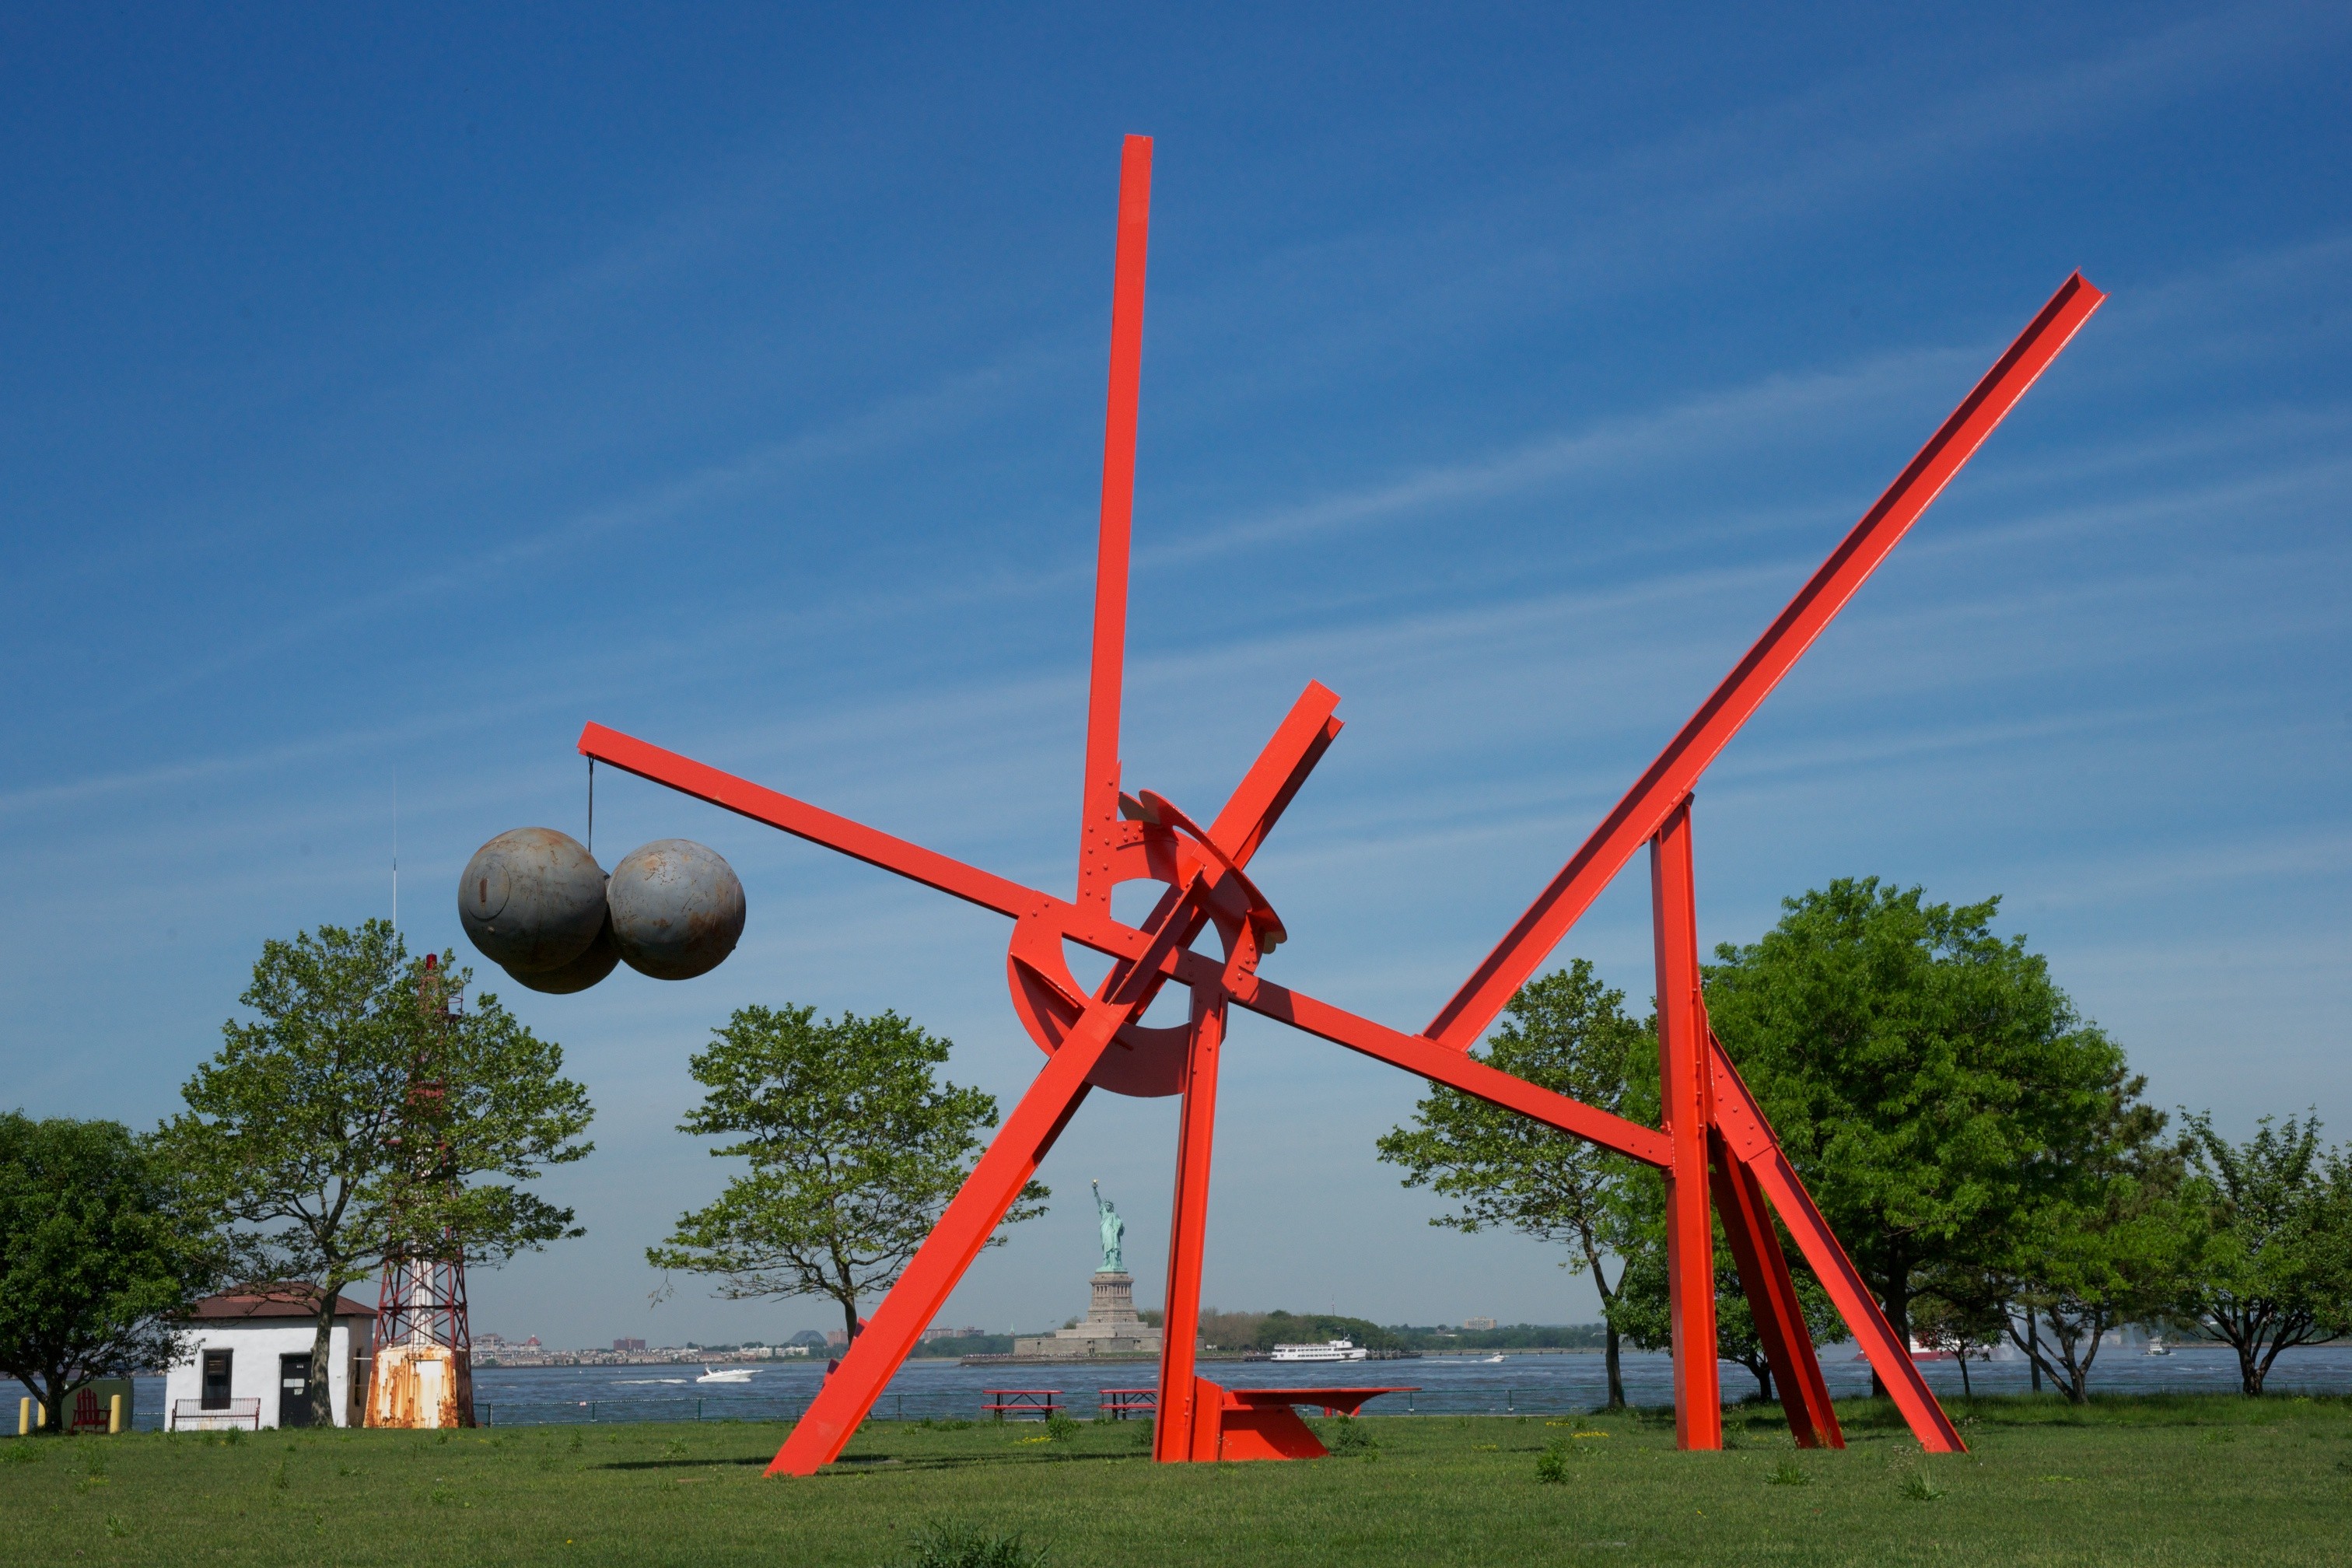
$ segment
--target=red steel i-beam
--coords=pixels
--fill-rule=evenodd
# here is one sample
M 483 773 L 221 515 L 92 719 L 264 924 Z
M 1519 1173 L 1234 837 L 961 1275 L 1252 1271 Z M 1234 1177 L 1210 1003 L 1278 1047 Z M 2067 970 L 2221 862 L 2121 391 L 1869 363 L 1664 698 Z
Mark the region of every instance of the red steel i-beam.
M 2105 297 L 2077 273 L 2070 277 L 1693 716 L 1423 1032 L 1455 1050 L 1467 1050 L 1587 908 L 1698 781 L 1699 776 Z
M 1162 1328 L 1162 1349 L 1153 1438 L 1153 1458 L 1161 1462 L 1183 1462 L 1196 1458 L 1195 1430 L 1200 1417 L 1195 1363 L 1219 1067 L 1227 1018 L 1227 1002 L 1221 989 L 1202 985 L 1192 990 L 1186 1073 L 1181 1099 Z
M 1790 1268 L 1781 1251 L 1767 1201 L 1752 1173 L 1737 1160 L 1718 1131 L 1710 1140 L 1712 1188 L 1750 1314 L 1794 1440 L 1800 1447 L 1845 1447 Z
M 1677 1447 L 1703 1450 L 1721 1448 L 1722 1432 L 1708 1164 L 1712 1096 L 1697 954 L 1689 799 L 1674 808 L 1650 843 L 1663 1118 L 1673 1157 L 1665 1168 L 1667 1268 Z
M 1085 912 L 1108 914 L 1118 828 L 1120 710 L 1138 422 L 1152 146 L 1150 137 L 1129 136 L 1124 142 L 1117 233 L 1110 361 L 1098 536 L 1098 554 L 1081 817 L 1081 838 L 1076 902 Z
M 1158 965 L 1143 965 L 1134 980 L 1091 1003 L 1076 1026 L 1038 1074 L 920 1247 L 778 1451 L 767 1473 L 811 1474 L 838 1455 L 967 1268 L 988 1241 L 1087 1093 L 1087 1079 L 1118 1031 L 1141 1010 L 1141 975 Z M 1173 921 L 1155 940 L 1155 948 L 1172 944 Z
M 1724 1142 L 1757 1181 L 1847 1324 L 1923 1449 L 1929 1452 L 1965 1452 L 1965 1444 L 1860 1274 L 1787 1158 L 1762 1111 L 1721 1045 L 1709 1037 L 1709 1056 L 1718 1123 Z

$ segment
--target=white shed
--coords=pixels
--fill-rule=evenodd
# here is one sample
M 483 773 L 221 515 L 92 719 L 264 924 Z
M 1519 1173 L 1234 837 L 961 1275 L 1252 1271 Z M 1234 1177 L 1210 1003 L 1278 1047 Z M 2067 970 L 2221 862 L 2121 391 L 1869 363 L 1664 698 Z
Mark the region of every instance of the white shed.
M 195 1304 L 184 1358 L 168 1368 L 165 1384 L 165 1426 L 168 1431 L 236 1426 L 253 1428 L 309 1426 L 310 1359 L 315 1338 L 318 1291 L 309 1285 L 289 1285 L 259 1293 L 215 1295 Z M 374 1310 L 348 1296 L 337 1298 L 330 1351 L 331 1409 L 336 1426 L 357 1425 L 365 1395 Z

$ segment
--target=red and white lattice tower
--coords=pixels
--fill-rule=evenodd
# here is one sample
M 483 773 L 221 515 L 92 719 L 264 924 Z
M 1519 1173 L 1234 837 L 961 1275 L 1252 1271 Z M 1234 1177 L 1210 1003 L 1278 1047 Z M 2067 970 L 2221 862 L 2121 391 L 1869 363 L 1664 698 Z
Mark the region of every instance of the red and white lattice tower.
M 428 1428 L 475 1426 L 463 1243 L 450 1227 L 441 1199 L 455 1189 L 446 1131 L 449 1095 L 441 1059 L 450 1031 L 456 1026 L 461 1000 L 435 957 L 428 953 L 418 998 L 425 1022 L 412 1072 L 399 1131 L 394 1134 L 401 1190 L 395 1202 L 414 1226 L 396 1237 L 387 1254 L 381 1282 L 364 1421 L 367 1426 Z

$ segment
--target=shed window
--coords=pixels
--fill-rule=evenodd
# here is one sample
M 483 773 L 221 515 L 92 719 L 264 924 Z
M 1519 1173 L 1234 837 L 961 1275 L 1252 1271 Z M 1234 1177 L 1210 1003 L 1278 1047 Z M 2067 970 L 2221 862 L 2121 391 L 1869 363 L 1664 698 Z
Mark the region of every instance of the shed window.
M 202 1354 L 201 1408 L 208 1410 L 230 1408 L 232 1352 L 226 1349 L 205 1350 Z

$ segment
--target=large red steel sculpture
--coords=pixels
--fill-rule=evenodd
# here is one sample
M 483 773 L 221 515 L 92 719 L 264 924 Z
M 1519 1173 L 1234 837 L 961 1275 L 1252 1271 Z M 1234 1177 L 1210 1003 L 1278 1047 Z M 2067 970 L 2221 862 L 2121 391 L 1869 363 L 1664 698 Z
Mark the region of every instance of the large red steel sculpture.
M 769 1471 L 804 1475 L 835 1459 L 1090 1091 L 1181 1097 L 1154 1455 L 1160 1461 L 1279 1455 L 1263 1442 L 1225 1445 L 1251 1406 L 1194 1373 L 1194 1352 L 1219 1064 L 1230 1006 L 1243 1007 L 1658 1167 L 1667 1183 L 1675 1428 L 1682 1447 L 1721 1447 L 1711 1209 L 1719 1214 L 1797 1443 L 1842 1447 L 1843 1438 L 1770 1215 L 1778 1214 L 1926 1450 L 1957 1451 L 1963 1443 L 1822 1216 L 1710 1026 L 1701 990 L 1693 888 L 1691 794 L 1708 764 L 2105 298 L 2078 274 L 2066 281 L 1422 1032 L 1408 1035 L 1261 977 L 1260 967 L 1286 932 L 1247 865 L 1340 728 L 1335 693 L 1310 682 L 1219 813 L 1204 826 L 1149 789 L 1123 794 L 1118 745 L 1152 143 L 1129 137 L 1122 164 L 1089 702 L 1075 898 L 1041 892 L 592 722 L 578 748 L 593 758 L 999 912 L 1014 921 L 1006 963 L 1013 1009 L 1048 1058 L 914 1258 L 780 1449 Z M 1590 904 L 1644 843 L 1650 857 L 1664 1126 L 1647 1128 L 1518 1079 L 1474 1059 L 1468 1049 Z M 1155 908 L 1134 926 L 1112 917 L 1112 888 L 1139 879 L 1165 885 Z M 1091 994 L 1074 982 L 1062 953 L 1066 939 L 1108 956 L 1113 967 Z M 1171 981 L 1190 990 L 1189 1022 L 1162 1028 L 1139 1020 Z M 1213 927 L 1222 955 L 1195 952 L 1192 942 Z

